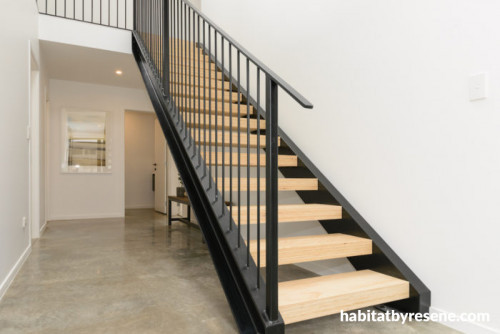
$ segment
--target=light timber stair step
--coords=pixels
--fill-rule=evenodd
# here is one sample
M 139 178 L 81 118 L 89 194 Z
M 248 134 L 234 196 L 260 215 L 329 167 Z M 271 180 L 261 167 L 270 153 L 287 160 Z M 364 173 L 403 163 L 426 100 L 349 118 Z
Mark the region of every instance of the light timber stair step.
M 278 191 L 311 191 L 318 190 L 318 180 L 315 178 L 278 178 Z M 248 178 L 240 178 L 240 191 L 247 191 L 248 187 Z M 250 191 L 257 191 L 258 179 L 256 178 L 250 178 Z M 238 191 L 238 179 L 233 177 L 232 182 L 232 191 Z M 266 186 L 266 179 L 261 177 L 260 182 L 260 190 L 265 192 Z M 230 178 L 225 178 L 225 190 L 230 192 L 231 188 Z
M 238 116 L 238 104 L 219 101 L 216 104 L 215 101 L 202 99 L 201 100 L 190 98 L 185 99 L 178 96 L 173 98 L 176 102 L 177 106 L 179 106 L 180 110 L 185 111 L 198 113 L 199 110 L 201 115 L 203 115 L 206 107 L 206 115 L 222 116 L 223 114 L 226 115 Z M 239 116 L 246 116 L 248 108 L 247 105 L 240 105 L 239 110 Z M 253 114 L 253 108 L 254 107 L 250 106 L 250 113 Z
M 206 138 L 203 138 L 203 132 L 202 134 L 202 138 L 195 137 L 197 144 L 202 144 L 222 146 L 223 142 L 226 147 L 229 147 L 231 144 L 233 148 L 234 147 L 238 147 L 238 133 L 234 132 L 232 136 L 232 143 L 229 132 L 224 135 L 224 137 L 222 131 L 211 131 L 211 142 L 210 139 L 210 133 L 208 132 L 205 134 Z M 251 148 L 257 148 L 257 139 L 258 135 L 251 134 L 249 138 L 249 143 Z M 244 134 L 240 134 L 240 139 L 239 143 L 241 148 L 244 149 L 247 147 L 247 137 L 246 133 Z M 265 135 L 260 135 L 260 147 L 264 149 L 266 145 L 265 140 Z M 278 147 L 281 142 L 281 138 L 278 138 Z
M 247 118 L 243 118 L 224 116 L 225 117 L 212 115 L 212 116 L 207 115 L 205 121 L 205 117 L 202 112 L 199 116 L 200 116 L 198 120 L 198 113 L 195 120 L 188 119 L 187 123 L 189 127 L 199 127 L 203 128 L 203 127 L 215 129 L 215 128 L 219 129 L 223 128 L 227 130 L 231 129 L 232 124 L 233 133 L 238 130 L 238 120 L 239 122 L 240 130 L 246 132 L 247 128 Z M 251 118 L 249 120 L 249 127 L 251 131 L 257 130 L 257 119 Z M 260 129 L 265 131 L 265 120 L 260 120 Z
M 279 223 L 299 222 L 308 221 L 342 219 L 342 210 L 341 206 L 325 204 L 285 204 L 283 205 L 278 205 L 278 219 Z M 257 206 L 250 206 L 250 224 L 257 224 Z M 247 206 L 241 206 L 241 224 L 247 225 Z M 260 206 L 260 222 L 264 223 L 266 219 L 266 206 Z M 238 223 L 238 207 L 233 205 L 232 211 L 233 219 Z
M 348 311 L 399 300 L 409 298 L 409 282 L 369 270 L 360 271 L 324 276 L 310 278 L 279 283 L 279 310 L 286 324 L 334 314 L 344 311 Z
M 176 64 L 171 64 L 170 71 L 173 72 L 178 72 L 187 73 L 193 76 L 198 76 L 198 72 L 201 78 L 204 76 L 205 71 L 207 78 L 210 72 L 212 76 L 216 73 L 221 73 L 216 65 L 212 63 L 205 63 L 201 62 L 199 67 L 197 61 L 191 62 L 180 64 L 182 63 Z
M 215 89 L 215 81 L 213 80 L 212 79 L 211 88 L 208 81 L 208 79 L 204 82 L 203 78 L 200 80 L 200 84 L 193 82 L 194 80 L 193 79 L 190 85 L 188 81 L 187 83 L 181 82 L 180 83 L 176 81 L 178 79 L 174 79 L 172 80 L 171 81 L 171 90 L 185 89 L 182 87 L 186 86 L 191 87 L 196 87 L 196 91 L 197 90 L 199 86 L 202 90 L 204 87 L 207 91 L 208 90 L 210 89 L 219 91 L 220 90 L 230 91 L 231 89 L 230 83 L 226 81 L 222 82 L 223 81 L 218 81 L 218 85 L 217 89 Z M 224 83 L 222 84 L 224 85 L 220 84 L 219 83 Z
M 201 67 L 205 66 L 205 68 L 209 69 L 209 64 L 211 64 L 211 67 L 214 68 L 216 67 L 215 63 L 211 60 L 210 60 L 208 56 L 202 57 L 200 57 L 198 61 L 198 57 L 194 57 L 188 58 L 187 57 L 181 58 L 180 56 L 178 59 L 176 54 L 175 58 L 170 60 L 170 65 L 173 66 L 198 66 L 198 62 L 200 62 L 199 63 Z
M 338 258 L 372 254 L 372 240 L 344 234 L 325 234 L 321 235 L 304 236 L 281 238 L 278 239 L 278 263 L 281 265 Z M 266 243 L 264 238 L 260 244 L 260 262 L 263 268 L 266 264 Z M 257 263 L 257 240 L 250 241 L 250 252 Z
M 185 85 L 190 86 L 199 86 L 204 87 L 210 89 L 217 89 L 215 90 L 224 89 L 230 89 L 231 86 L 229 81 L 224 81 L 220 79 L 213 77 L 210 80 L 208 77 L 204 78 L 202 77 L 198 78 L 198 76 L 190 76 L 176 75 L 176 73 L 172 73 L 172 75 L 170 79 L 172 84 Z M 217 80 L 217 85 L 216 83 Z
M 211 155 L 207 152 L 205 161 L 208 165 L 210 162 L 210 156 L 211 158 L 211 164 L 221 166 L 224 158 L 224 165 L 229 166 L 231 159 L 231 154 L 232 154 L 232 166 L 238 166 L 238 154 L 236 153 L 227 153 L 218 152 L 217 155 L 213 151 Z M 294 167 L 298 166 L 298 160 L 297 156 L 293 155 L 278 155 L 278 167 Z M 249 161 L 246 153 L 242 153 L 240 156 L 240 166 L 245 166 L 258 167 L 257 154 L 250 154 Z M 265 154 L 260 154 L 260 166 L 264 167 L 266 164 L 266 158 Z M 205 156 L 203 149 L 202 151 L 202 156 Z
M 205 98 L 208 100 L 214 100 L 216 99 L 220 101 L 231 102 L 237 102 L 240 94 L 236 92 L 232 92 L 221 90 L 220 89 L 216 90 L 213 87 L 212 90 L 206 89 L 199 89 L 195 86 L 190 86 L 182 86 L 177 90 L 172 90 L 172 95 L 177 96 L 183 96 L 196 99 L 199 97 L 202 99 Z
M 224 74 L 222 72 L 214 71 L 211 72 L 207 70 L 204 76 L 203 71 L 199 77 L 198 73 L 193 71 L 189 72 L 189 69 L 185 69 L 181 67 L 174 67 L 171 71 L 173 77 L 174 75 L 174 77 L 178 75 L 185 78 L 185 79 L 188 83 L 191 76 L 191 82 L 193 82 L 193 78 L 200 79 L 200 81 L 207 80 L 209 80 L 217 78 L 218 80 L 222 80 L 224 78 Z M 217 84 L 220 85 L 220 83 Z

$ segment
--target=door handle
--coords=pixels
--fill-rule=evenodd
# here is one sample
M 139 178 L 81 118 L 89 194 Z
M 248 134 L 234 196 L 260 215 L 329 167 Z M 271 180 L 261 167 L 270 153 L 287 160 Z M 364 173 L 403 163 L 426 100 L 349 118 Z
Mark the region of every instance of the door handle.
M 155 192 L 155 175 L 153 172 L 152 177 L 152 191 Z

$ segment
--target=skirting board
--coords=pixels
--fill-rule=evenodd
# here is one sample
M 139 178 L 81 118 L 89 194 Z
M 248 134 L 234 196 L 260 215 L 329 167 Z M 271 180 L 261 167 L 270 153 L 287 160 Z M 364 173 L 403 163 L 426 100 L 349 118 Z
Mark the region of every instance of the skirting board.
M 472 322 L 462 322 L 459 321 L 455 322 L 439 322 L 442 324 L 451 328 L 459 331 L 464 333 L 485 334 L 500 333 L 500 329 L 496 329 L 488 326 L 482 323 Z M 430 309 L 430 313 L 444 314 L 451 313 L 431 306 Z
M 30 254 L 31 252 L 31 246 L 30 244 L 22 254 L 13 267 L 9 272 L 5 279 L 4 279 L 0 285 L 0 301 L 1 301 L 11 284 L 19 271 Z
M 80 214 L 72 215 L 57 215 L 50 217 L 49 221 L 63 220 L 67 220 L 88 219 L 95 219 L 116 218 L 122 218 L 125 216 L 123 212 L 119 213 L 101 214 L 86 214 L 78 215 Z
M 45 231 L 47 227 L 47 222 L 46 220 L 40 230 L 40 237 L 42 236 Z
M 155 207 L 149 204 L 144 204 L 142 205 L 130 205 L 125 207 L 125 209 L 152 209 Z

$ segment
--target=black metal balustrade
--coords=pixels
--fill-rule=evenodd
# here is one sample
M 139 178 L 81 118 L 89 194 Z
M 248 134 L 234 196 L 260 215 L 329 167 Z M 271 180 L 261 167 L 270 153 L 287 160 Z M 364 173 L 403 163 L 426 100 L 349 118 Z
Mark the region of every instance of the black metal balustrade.
M 159 87 L 170 111 L 172 119 L 196 169 L 201 171 L 200 179 L 205 185 L 205 193 L 211 204 L 235 258 L 239 264 L 239 269 L 258 307 L 265 305 L 261 311 L 264 319 L 266 332 L 280 332 L 283 327 L 278 308 L 278 89 L 281 88 L 305 108 L 313 108 L 308 101 L 188 2 L 183 0 L 136 0 L 134 4 L 135 38 Z M 256 243 L 256 252 L 250 249 L 250 239 L 261 240 L 261 229 L 265 231 L 266 249 L 265 281 L 261 276 L 261 257 L 260 242 Z M 265 168 L 265 190 L 261 182 L 261 168 Z M 251 177 L 256 178 L 256 185 L 251 183 Z M 249 207 L 253 204 L 256 208 L 254 213 Z M 265 210 L 265 218 L 261 216 L 261 210 Z M 265 199 L 260 196 L 265 191 Z M 253 231 L 251 225 L 257 226 Z
M 122 29 L 133 30 L 133 5 L 134 0 L 37 0 L 39 13 L 52 16 L 101 25 Z

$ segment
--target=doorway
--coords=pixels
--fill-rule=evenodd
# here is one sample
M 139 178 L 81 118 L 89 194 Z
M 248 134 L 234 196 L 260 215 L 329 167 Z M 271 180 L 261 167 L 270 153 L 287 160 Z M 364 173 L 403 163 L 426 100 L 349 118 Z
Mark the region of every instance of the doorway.
M 152 112 L 125 111 L 125 209 L 151 209 L 155 207 L 155 186 L 154 182 L 155 146 L 155 116 Z

